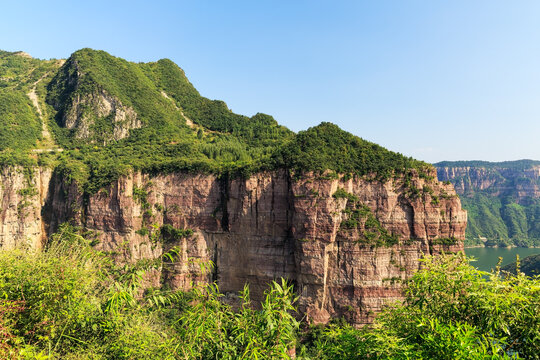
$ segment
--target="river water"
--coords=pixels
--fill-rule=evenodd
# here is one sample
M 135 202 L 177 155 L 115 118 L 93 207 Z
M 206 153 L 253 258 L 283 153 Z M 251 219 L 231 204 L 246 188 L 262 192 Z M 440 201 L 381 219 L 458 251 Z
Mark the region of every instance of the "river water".
M 504 248 L 482 247 L 478 248 L 466 248 L 465 252 L 467 256 L 476 258 L 478 260 L 470 263 L 480 270 L 489 272 L 492 269 L 496 267 L 498 261 L 498 257 L 503 257 L 502 266 L 516 261 L 516 254 L 522 259 L 527 256 L 531 255 L 540 254 L 540 248 Z

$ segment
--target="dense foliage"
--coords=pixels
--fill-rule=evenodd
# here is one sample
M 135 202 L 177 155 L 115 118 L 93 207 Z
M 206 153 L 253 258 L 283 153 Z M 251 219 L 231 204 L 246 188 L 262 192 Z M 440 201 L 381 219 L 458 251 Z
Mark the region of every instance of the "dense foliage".
M 489 274 L 475 270 L 462 255 L 427 257 L 422 268 L 407 284 L 404 303 L 390 306 L 378 317 L 374 326 L 356 329 L 338 320 L 324 327 L 299 323 L 295 316 L 295 297 L 292 286 L 283 281 L 273 283 L 266 292 L 266 298 L 257 308 L 253 307 L 247 285 L 238 297 L 239 306 L 234 309 L 225 302 L 216 284 L 194 283 L 192 291 L 184 292 L 144 287 L 146 274 L 161 266 L 172 266 L 180 260 L 173 251 L 164 255 L 168 261 L 142 261 L 127 265 L 116 265 L 104 254 L 90 247 L 93 234 L 82 234 L 74 228 L 65 224 L 52 238 L 46 252 L 31 253 L 22 249 L 0 252 L 0 357 L 4 359 L 270 359 L 288 358 L 295 350 L 298 359 L 492 359 L 516 358 L 538 359 L 540 354 L 540 278 L 529 278 L 521 274 L 502 277 L 497 273 Z
M 295 298 L 290 285 L 283 281 L 271 285 L 259 310 L 252 309 L 248 286 L 240 295 L 241 307 L 237 312 L 221 301 L 222 296 L 216 284 L 194 284 L 193 291 L 186 293 L 161 289 L 143 288 L 145 274 L 157 267 L 172 266 L 170 260 L 179 261 L 173 251 L 164 255 L 169 261 L 143 261 L 128 265 L 116 265 L 103 253 L 93 250 L 89 242 L 74 228 L 65 224 L 53 238 L 46 252 L 30 253 L 22 249 L 0 252 L 0 358 L 5 359 L 196 359 L 283 358 L 294 346 L 298 324 L 293 315 Z
M 343 130 L 331 123 L 323 123 L 318 126 L 299 132 L 293 140 L 285 146 L 280 154 L 283 158 L 283 162 L 293 169 L 301 172 L 306 171 L 313 171 L 322 172 L 326 170 L 333 170 L 339 173 L 347 173 L 386 179 L 395 173 L 402 173 L 411 168 L 428 168 L 430 165 L 388 150 L 376 144 L 366 141 Z
M 0 152 L 9 149 L 17 151 L 23 151 L 35 147 L 38 140 L 41 136 L 41 123 L 31 104 L 29 99 L 23 94 L 7 90 L 0 90 Z

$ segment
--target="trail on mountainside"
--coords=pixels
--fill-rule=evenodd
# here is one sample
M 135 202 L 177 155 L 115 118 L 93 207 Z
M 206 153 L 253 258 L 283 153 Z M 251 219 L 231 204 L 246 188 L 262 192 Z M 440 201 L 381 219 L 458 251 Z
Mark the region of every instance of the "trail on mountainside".
M 180 108 L 176 105 L 175 101 L 168 96 L 168 94 L 163 91 L 161 91 L 161 95 L 166 98 L 170 100 L 175 108 L 181 113 L 182 117 L 186 120 L 186 124 L 191 128 L 195 128 L 195 126 L 192 120 L 187 117 Z
M 45 120 L 43 116 L 43 112 L 39 103 L 38 97 L 36 91 L 37 86 L 50 72 L 45 73 L 45 74 L 32 84 L 32 89 L 26 94 L 31 101 L 38 114 L 42 124 L 42 141 L 44 145 L 48 145 L 43 148 L 39 149 L 34 149 L 33 152 L 39 153 L 43 152 L 52 151 L 63 151 L 63 149 L 59 148 L 55 143 L 49 131 Z

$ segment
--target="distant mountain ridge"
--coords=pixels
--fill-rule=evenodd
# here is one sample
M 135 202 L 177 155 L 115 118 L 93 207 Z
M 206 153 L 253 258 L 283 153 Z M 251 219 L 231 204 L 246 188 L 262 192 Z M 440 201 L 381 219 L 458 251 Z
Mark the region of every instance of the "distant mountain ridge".
M 477 167 L 486 168 L 493 169 L 491 168 L 512 169 L 518 170 L 521 169 L 527 169 L 536 166 L 540 166 L 540 160 L 523 159 L 521 160 L 508 161 L 496 162 L 492 162 L 479 160 L 461 161 L 444 161 L 433 164 L 434 166 L 439 167 Z
M 466 237 L 468 245 L 481 244 L 507 246 L 511 245 L 522 246 L 540 246 L 540 161 L 532 160 L 518 160 L 501 162 L 471 161 L 440 162 L 435 164 L 439 180 L 451 182 L 460 196 L 464 208 L 468 210 L 468 223 Z

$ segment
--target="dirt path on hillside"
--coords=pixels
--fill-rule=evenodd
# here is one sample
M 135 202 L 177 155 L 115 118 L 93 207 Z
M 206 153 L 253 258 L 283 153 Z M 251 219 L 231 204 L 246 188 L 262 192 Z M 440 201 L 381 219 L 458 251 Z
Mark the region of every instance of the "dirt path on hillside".
M 42 137 L 44 141 L 49 143 L 52 142 L 52 138 L 45 121 L 44 122 L 43 113 L 41 107 L 39 103 L 38 98 L 36 91 L 37 84 L 45 78 L 49 73 L 47 72 L 39 79 L 33 84 L 31 91 L 27 95 L 32 102 L 37 112 L 42 123 Z
M 38 114 L 42 124 L 42 138 L 41 142 L 46 147 L 38 149 L 34 149 L 31 151 L 38 153 L 46 152 L 51 151 L 63 151 L 63 149 L 59 148 L 55 143 L 49 131 L 48 127 L 44 118 L 43 114 L 36 91 L 37 86 L 45 77 L 49 75 L 49 71 L 40 78 L 32 84 L 31 90 L 27 94 Z
M 175 101 L 168 96 L 168 94 L 163 91 L 161 91 L 162 96 L 170 100 L 175 108 L 181 113 L 182 117 L 186 120 L 186 124 L 191 128 L 195 128 L 195 125 L 192 120 L 187 117 L 180 108 L 176 105 Z

